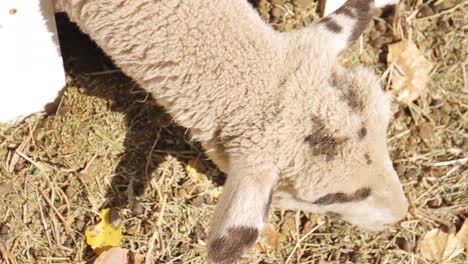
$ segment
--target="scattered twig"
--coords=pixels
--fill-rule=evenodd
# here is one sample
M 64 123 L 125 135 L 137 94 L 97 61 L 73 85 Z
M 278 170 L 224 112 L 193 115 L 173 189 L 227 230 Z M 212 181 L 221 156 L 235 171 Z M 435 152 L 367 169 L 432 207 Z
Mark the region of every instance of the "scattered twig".
M 416 19 L 419 20 L 425 20 L 438 17 L 452 12 L 459 8 L 460 7 L 464 5 L 468 4 L 468 0 L 467 2 L 466 0 L 452 7 L 442 11 L 433 15 L 420 18 Z
M 149 241 L 148 249 L 147 254 L 145 260 L 145 264 L 150 264 L 154 263 L 153 260 L 153 251 L 155 243 L 157 237 L 159 232 L 155 230 Z
M 150 179 L 149 172 L 149 168 L 152 161 L 152 156 L 156 146 L 159 140 L 161 131 L 161 128 L 159 128 L 156 135 L 156 139 L 154 141 L 148 154 L 146 159 L 145 174 L 146 179 L 148 180 Z
M 43 210 L 39 197 L 39 196 L 36 191 L 36 197 L 39 208 L 39 212 L 41 216 L 42 223 L 44 228 L 44 232 L 46 235 L 49 245 L 49 247 L 52 247 L 52 242 L 49 231 L 49 228 L 46 222 Z
M 290 254 L 287 259 L 285 263 L 286 264 L 288 264 L 291 260 L 293 255 L 301 243 L 311 234 L 321 226 L 324 224 L 319 224 L 316 226 L 307 233 L 300 239 L 298 240 Z
M 447 161 L 433 163 L 430 165 L 435 166 L 444 166 L 456 164 L 463 164 L 468 163 L 468 158 L 462 158 L 460 159 L 459 159 Z
M 17 149 L 17 150 L 14 151 L 20 156 L 27 161 L 32 164 L 42 172 L 44 172 L 44 170 L 42 166 L 30 158 L 28 156 Z
M 446 178 L 453 174 L 456 171 L 461 168 L 464 164 L 460 164 L 456 166 L 455 166 L 448 171 L 442 178 Z
M 116 73 L 120 73 L 123 72 L 119 69 L 114 69 L 116 70 L 111 70 L 96 72 L 85 73 L 85 75 L 90 76 L 96 76 L 112 74 Z
M 6 264 L 17 264 L 16 259 L 3 245 L 0 241 L 0 256 L 5 260 Z
M 402 137 L 410 133 L 412 131 L 409 129 L 406 130 L 388 139 L 387 142 L 390 142 L 394 140 Z
M 60 220 L 64 225 L 67 235 L 70 235 L 70 228 L 69 224 L 63 217 L 56 207 L 55 207 L 53 203 L 47 196 L 43 190 L 39 189 L 39 191 L 43 197 L 47 202 L 52 209 Z

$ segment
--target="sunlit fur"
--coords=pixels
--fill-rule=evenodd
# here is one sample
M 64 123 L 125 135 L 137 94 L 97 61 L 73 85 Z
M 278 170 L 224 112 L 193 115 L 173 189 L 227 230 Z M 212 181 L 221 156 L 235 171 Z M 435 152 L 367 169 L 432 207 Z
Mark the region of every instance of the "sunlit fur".
M 405 216 L 408 206 L 397 175 L 392 165 L 387 148 L 386 135 L 387 126 L 390 118 L 390 106 L 389 99 L 381 89 L 377 79 L 370 71 L 361 67 L 346 70 L 339 66 L 334 66 L 331 70 L 345 76 L 343 84 L 356 90 L 363 101 L 364 107 L 362 111 L 353 111 L 345 102 L 333 86 L 326 82 L 316 84 L 314 89 L 317 95 L 313 100 L 313 113 L 321 117 L 330 131 L 334 131 L 332 136 L 349 139 L 344 142 L 335 158 L 330 160 L 325 156 L 312 154 L 311 148 L 303 139 L 311 130 L 314 125 L 313 121 L 307 118 L 289 119 L 293 126 L 289 129 L 285 129 L 284 134 L 288 135 L 281 144 L 285 146 L 283 158 L 279 164 L 284 164 L 282 177 L 274 193 L 273 206 L 281 208 L 296 209 L 321 213 L 337 213 L 345 220 L 369 230 L 382 230 L 385 224 L 393 224 Z M 363 187 L 370 187 L 371 195 L 363 201 L 344 203 L 338 203 L 324 206 L 313 204 L 315 200 L 329 193 L 352 193 Z M 362 136 L 361 131 L 365 127 L 366 135 Z
M 297 31 L 286 33 L 276 32 L 261 19 L 253 8 L 244 0 L 223 1 L 219 0 L 190 1 L 174 0 L 59 0 L 56 7 L 66 12 L 115 62 L 127 74 L 133 78 L 168 110 L 179 124 L 189 128 L 194 139 L 201 142 L 207 154 L 228 176 L 211 224 L 208 247 L 210 261 L 218 263 L 231 263 L 251 246 L 263 226 L 272 191 L 274 207 L 299 209 L 322 213 L 334 213 L 353 223 L 373 230 L 377 230 L 402 218 L 407 210 L 407 202 L 389 157 L 386 145 L 386 131 L 390 116 L 389 102 L 373 73 L 363 68 L 343 69 L 336 59 L 362 31 L 371 18 L 370 0 L 349 0 L 343 9 L 318 23 Z M 319 198 L 331 193 L 353 193 L 362 187 L 370 189 L 370 196 L 359 201 L 324 205 L 313 203 Z

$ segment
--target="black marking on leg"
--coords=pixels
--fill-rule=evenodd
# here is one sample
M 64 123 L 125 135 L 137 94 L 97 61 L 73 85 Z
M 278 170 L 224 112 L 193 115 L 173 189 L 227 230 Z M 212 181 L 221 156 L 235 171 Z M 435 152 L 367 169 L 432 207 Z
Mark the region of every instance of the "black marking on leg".
M 356 40 L 361 34 L 364 30 L 372 18 L 373 14 L 372 7 L 374 1 L 370 0 L 349 0 L 341 7 L 334 13 L 338 14 L 342 14 L 352 18 L 356 19 L 352 32 L 349 39 L 352 42 Z
M 335 33 L 340 33 L 342 31 L 342 27 L 331 18 L 329 17 L 325 17 L 327 18 L 323 18 L 319 23 L 321 24 L 325 24 L 326 27 L 331 31 Z
M 337 14 L 348 16 L 350 18 L 356 18 L 357 16 L 357 11 L 345 5 L 334 12 Z
M 234 227 L 229 229 L 225 235 L 221 237 L 216 239 L 209 244 L 208 253 L 208 257 L 212 262 L 221 264 L 221 263 L 225 264 L 232 263 L 237 259 L 249 248 L 254 244 L 259 234 L 258 229 L 251 227 L 245 227 L 241 226 L 239 227 Z

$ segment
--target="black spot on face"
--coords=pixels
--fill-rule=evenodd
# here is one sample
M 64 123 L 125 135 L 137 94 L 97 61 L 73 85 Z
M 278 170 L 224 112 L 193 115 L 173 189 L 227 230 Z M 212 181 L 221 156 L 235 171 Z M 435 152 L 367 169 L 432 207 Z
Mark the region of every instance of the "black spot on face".
M 327 160 L 331 160 L 339 153 L 342 146 L 344 142 L 348 141 L 348 138 L 342 137 L 335 137 L 331 135 L 333 133 L 329 129 L 325 127 L 325 125 L 323 121 L 317 117 L 313 117 L 315 128 L 312 133 L 312 134 L 306 137 L 305 140 L 312 147 L 312 151 L 313 155 L 322 155 L 326 156 Z
M 313 202 L 314 204 L 321 205 L 327 205 L 335 203 L 343 203 L 348 201 L 349 199 L 347 195 L 347 194 L 340 192 L 338 193 L 334 193 L 328 194 L 320 198 Z
M 306 139 L 306 140 L 312 147 L 314 156 L 315 155 L 325 155 L 327 158 L 327 160 L 331 160 L 337 155 L 339 151 L 338 152 L 339 145 L 340 145 L 348 139 L 344 138 L 336 138 L 328 135 L 320 134 L 315 134 L 313 135 L 309 135 Z
M 248 227 L 242 227 L 238 227 L 230 228 L 224 236 L 220 238 L 216 239 L 209 244 L 208 253 L 208 257 L 212 262 L 217 263 L 232 263 L 242 255 L 256 240 L 259 234 L 258 230 L 256 228 Z
M 367 130 L 365 126 L 362 126 L 360 130 L 358 131 L 358 135 L 359 139 L 363 140 L 362 139 L 367 135 Z
M 340 33 L 342 31 L 342 27 L 331 18 L 329 17 L 325 17 L 327 18 L 323 18 L 319 23 L 321 24 L 325 24 L 326 27 L 332 32 L 336 33 Z
M 350 198 L 354 201 L 360 201 L 366 199 L 371 193 L 371 189 L 368 187 L 364 187 L 359 189 L 351 196 L 354 196 Z
M 341 94 L 341 99 L 353 110 L 357 112 L 362 112 L 364 109 L 364 104 L 362 100 L 358 94 L 359 88 L 356 83 L 352 80 L 346 77 L 346 75 L 341 75 L 336 72 L 333 72 L 329 81 L 330 85 L 336 88 Z
M 361 112 L 364 108 L 363 104 L 358 95 L 354 89 L 348 88 L 348 89 L 344 91 L 344 94 L 342 98 L 346 101 L 349 107 L 354 110 Z
M 372 164 L 372 159 L 371 161 L 370 156 L 367 152 L 365 155 L 364 153 L 364 157 L 366 160 L 366 164 L 368 165 Z
M 317 205 L 328 205 L 336 203 L 343 203 L 361 201 L 367 198 L 371 193 L 371 191 L 369 187 L 363 187 L 351 194 L 346 194 L 341 192 L 328 194 L 314 201 L 313 203 Z

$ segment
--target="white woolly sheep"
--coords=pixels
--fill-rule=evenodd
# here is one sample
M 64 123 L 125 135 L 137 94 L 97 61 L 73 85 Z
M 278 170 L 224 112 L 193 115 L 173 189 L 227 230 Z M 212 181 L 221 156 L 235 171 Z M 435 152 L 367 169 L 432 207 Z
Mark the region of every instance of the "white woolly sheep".
M 209 156 L 228 176 L 212 221 L 208 244 L 208 258 L 213 263 L 232 263 L 244 253 L 256 240 L 264 224 L 270 202 L 274 207 L 296 209 L 340 216 L 347 221 L 370 230 L 379 230 L 402 219 L 406 215 L 408 204 L 397 175 L 392 165 L 386 145 L 386 130 L 390 117 L 390 103 L 374 74 L 362 67 L 344 69 L 336 59 L 361 33 L 372 17 L 373 0 L 349 0 L 341 8 L 318 22 L 298 31 L 286 33 L 276 32 L 264 22 L 246 0 L 209 0 L 201 1 L 161 0 L 58 0 L 55 7 L 63 11 L 108 54 L 123 71 L 134 79 L 163 105 L 178 123 L 190 129 L 193 138 L 201 142 Z

